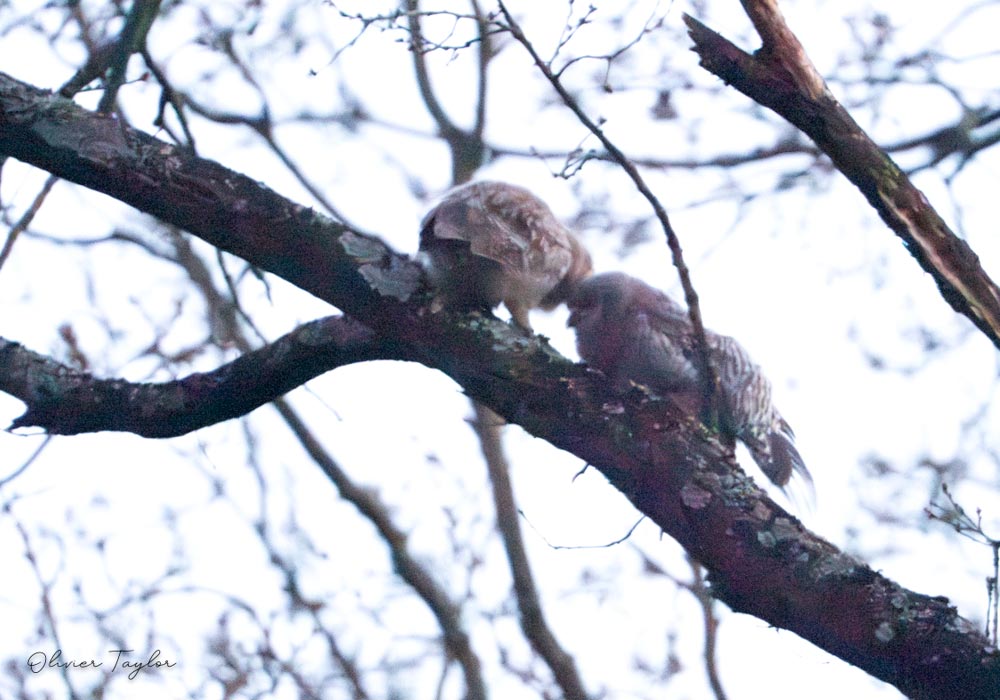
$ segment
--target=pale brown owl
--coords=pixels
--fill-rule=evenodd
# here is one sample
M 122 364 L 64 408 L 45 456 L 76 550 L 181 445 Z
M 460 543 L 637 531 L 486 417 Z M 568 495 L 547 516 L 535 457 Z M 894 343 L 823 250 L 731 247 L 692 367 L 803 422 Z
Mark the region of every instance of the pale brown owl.
M 557 220 L 547 205 L 525 188 L 501 182 L 482 181 L 465 185 L 451 191 L 427 215 L 421 224 L 420 248 L 431 282 L 438 291 L 441 301 L 450 308 L 464 310 L 480 309 L 491 310 L 503 301 L 517 325 L 530 332 L 528 313 L 533 308 L 551 310 L 566 299 L 576 284 L 592 272 L 590 255 L 579 241 Z
M 576 329 L 578 353 L 588 364 L 602 371 L 619 391 L 626 391 L 634 381 L 672 399 L 690 415 L 699 416 L 704 402 L 696 355 L 696 343 L 688 313 L 667 295 L 637 279 L 622 273 L 605 273 L 579 283 L 568 303 L 571 313 L 568 323 Z M 724 437 L 744 443 L 763 472 L 775 484 L 785 487 L 794 471 L 800 475 L 811 490 L 811 477 L 794 444 L 794 434 L 771 401 L 771 383 L 734 338 L 706 331 L 711 363 L 718 380 L 719 429 Z

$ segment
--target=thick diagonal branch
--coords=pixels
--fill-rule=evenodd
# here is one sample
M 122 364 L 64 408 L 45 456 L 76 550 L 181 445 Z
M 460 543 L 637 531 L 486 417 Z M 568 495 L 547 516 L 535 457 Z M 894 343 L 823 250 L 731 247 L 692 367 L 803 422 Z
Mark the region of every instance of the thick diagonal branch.
M 888 155 L 875 144 L 833 96 L 785 22 L 774 0 L 743 0 L 743 4 L 762 39 L 763 48 L 750 55 L 691 16 L 684 16 L 702 66 L 758 103 L 769 108 L 806 133 L 860 191 L 924 269 L 934 278 L 944 298 L 958 312 L 966 316 L 1000 348 L 1000 290 L 981 267 L 978 257 L 966 243 L 955 235 L 923 195 Z

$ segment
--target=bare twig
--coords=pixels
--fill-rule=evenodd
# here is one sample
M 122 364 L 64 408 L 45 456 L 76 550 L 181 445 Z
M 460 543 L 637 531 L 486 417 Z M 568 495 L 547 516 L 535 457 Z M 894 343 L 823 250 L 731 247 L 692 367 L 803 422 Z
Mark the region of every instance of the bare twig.
M 519 515 L 509 474 L 509 465 L 503 451 L 499 428 L 505 423 L 494 412 L 478 403 L 474 403 L 476 414 L 474 426 L 480 442 L 490 477 L 497 517 L 497 526 L 504 544 L 513 581 L 521 628 L 532 647 L 544 660 L 550 669 L 565 698 L 569 700 L 586 700 L 587 696 L 573 658 L 559 643 L 546 620 L 525 548 L 519 521 Z
M 337 487 L 342 497 L 356 507 L 377 529 L 390 550 L 396 572 L 408 583 L 432 611 L 441 628 L 449 655 L 458 662 L 463 671 L 466 684 L 466 698 L 473 700 L 484 700 L 488 697 L 479 659 L 475 652 L 462 622 L 460 610 L 423 564 L 409 552 L 406 533 L 399 529 L 390 519 L 388 509 L 372 491 L 355 485 L 319 442 L 301 419 L 284 399 L 274 402 L 277 409 L 309 455 Z
M 716 602 L 706 581 L 704 568 L 696 561 L 689 557 L 689 561 L 693 575 L 692 583 L 688 588 L 697 600 L 701 608 L 704 628 L 705 645 L 703 651 L 703 659 L 710 686 L 717 700 L 728 700 L 719 673 L 717 655 L 718 629 L 719 621 L 715 611 Z
M 466 182 L 484 163 L 487 155 L 482 138 L 485 124 L 485 113 L 487 66 L 492 57 L 492 49 L 489 41 L 488 26 L 477 4 L 473 1 L 473 10 L 478 31 L 474 43 L 479 43 L 478 66 L 476 120 L 471 131 L 466 131 L 457 126 L 444 109 L 434 90 L 427 65 L 426 56 L 429 50 L 436 50 L 440 44 L 428 44 L 422 32 L 419 0 L 407 0 L 407 17 L 410 36 L 410 48 L 418 87 L 423 102 L 435 123 L 439 133 L 449 146 L 452 159 L 453 183 Z
M 129 58 L 135 53 L 142 51 L 146 44 L 147 36 L 159 13 L 161 0 L 136 0 L 131 7 L 120 35 L 114 45 L 114 49 L 109 58 L 103 94 L 97 109 L 100 112 L 110 112 L 116 103 L 118 92 L 126 79 L 126 71 Z
M 51 443 L 53 436 L 47 435 L 44 439 L 38 446 L 34 452 L 16 469 L 11 473 L 0 478 L 0 489 L 10 483 L 26 471 L 31 464 L 38 458 L 46 447 Z
M 20 234 L 28 227 L 37 214 L 52 188 L 60 179 L 50 174 L 41 189 L 28 208 L 21 217 L 10 229 L 0 253 L 0 270 L 11 254 L 15 243 Z
M 600 125 L 593 121 L 564 86 L 557 73 L 539 54 L 503 2 L 498 3 L 504 19 L 505 27 L 530 55 L 538 68 L 565 104 L 577 118 L 601 143 L 614 160 L 626 173 L 651 206 L 662 228 L 683 288 L 697 346 L 706 409 L 703 418 L 706 425 L 717 426 L 718 410 L 716 404 L 716 392 L 717 377 L 711 364 L 709 348 L 701 315 L 699 301 L 690 276 L 690 272 L 684 260 L 681 246 L 664 207 L 643 179 L 636 166 L 606 135 Z
M 661 567 L 657 562 L 638 547 L 634 548 L 642 559 L 645 570 L 668 579 L 675 585 L 689 592 L 697 601 L 701 609 L 704 628 L 705 645 L 703 649 L 703 659 L 709 683 L 717 700 L 726 700 L 727 696 L 722 685 L 717 662 L 717 648 L 719 620 L 715 612 L 716 601 L 706 580 L 704 567 L 689 555 L 688 560 L 693 576 L 690 581 L 682 580 Z
M 449 661 L 454 660 L 462 669 L 466 685 L 469 700 L 486 700 L 487 696 L 479 660 L 464 629 L 459 608 L 435 579 L 431 571 L 410 552 L 407 535 L 393 522 L 388 506 L 371 490 L 358 486 L 333 458 L 286 399 L 278 397 L 273 404 L 297 440 L 335 486 L 343 499 L 352 504 L 376 529 L 390 551 L 396 572 L 428 606 L 441 629 Z M 244 358 L 256 354 L 247 338 L 241 333 L 237 318 L 236 300 L 226 304 L 224 295 L 214 287 L 208 269 L 200 259 L 190 251 L 185 240 L 179 237 L 174 239 L 177 250 L 176 259 L 200 290 L 211 313 L 223 318 L 222 325 L 231 330 L 229 338 L 243 353 Z M 347 316 L 314 322 L 314 331 L 330 323 L 346 332 L 344 338 L 361 349 L 368 345 L 370 350 L 380 344 L 369 329 Z M 349 679 L 356 699 L 367 697 L 355 664 L 341 652 L 332 635 L 325 634 L 332 653 Z M 287 567 L 283 567 L 286 572 L 287 590 L 291 596 L 303 599 Z M 301 367 L 304 363 L 279 351 L 287 368 Z M 280 565 L 281 558 L 272 553 L 271 560 Z M 265 378 L 264 385 L 273 383 Z
M 938 521 L 953 528 L 957 533 L 973 541 L 988 546 L 992 552 L 992 575 L 986 579 L 988 597 L 985 634 L 991 638 L 994 647 L 998 647 L 998 622 L 1000 622 L 1000 589 L 997 584 L 1000 580 L 1000 540 L 987 534 L 982 525 L 982 514 L 978 508 L 975 519 L 958 503 L 946 484 L 942 484 L 942 491 L 948 502 L 947 506 L 933 501 L 925 511 L 929 519 Z

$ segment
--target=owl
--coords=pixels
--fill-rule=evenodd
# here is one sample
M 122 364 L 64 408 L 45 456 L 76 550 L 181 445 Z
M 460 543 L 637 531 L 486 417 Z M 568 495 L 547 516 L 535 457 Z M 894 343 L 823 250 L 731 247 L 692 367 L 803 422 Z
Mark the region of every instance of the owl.
M 503 301 L 517 326 L 531 332 L 528 311 L 534 308 L 550 310 L 566 300 L 577 283 L 592 272 L 591 256 L 575 236 L 557 220 L 547 205 L 525 188 L 501 182 L 479 181 L 451 190 L 426 216 L 421 224 L 420 243 L 421 258 L 442 303 L 449 308 L 461 310 L 491 310 Z
M 578 352 L 584 361 L 603 372 L 617 390 L 624 392 L 635 382 L 668 397 L 690 415 L 699 416 L 704 405 L 704 395 L 698 367 L 696 341 L 688 313 L 667 295 L 635 278 L 617 272 L 597 275 L 581 282 L 568 301 L 571 314 L 568 322 L 576 331 Z M 795 472 L 811 487 L 811 477 L 794 444 L 794 434 L 772 402 L 770 383 L 742 346 L 732 338 L 706 330 L 711 365 L 718 378 L 717 400 L 720 433 L 731 442 L 738 439 L 746 445 L 763 472 L 775 484 L 784 487 Z

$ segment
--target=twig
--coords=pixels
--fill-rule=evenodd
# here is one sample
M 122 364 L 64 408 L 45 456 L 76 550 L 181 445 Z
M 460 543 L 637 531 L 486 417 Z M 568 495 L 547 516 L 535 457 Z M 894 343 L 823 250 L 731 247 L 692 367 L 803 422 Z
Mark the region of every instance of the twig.
M 499 433 L 504 421 L 487 407 L 474 402 L 476 417 L 474 427 L 480 442 L 489 473 L 497 516 L 497 524 L 507 555 L 519 612 L 519 620 L 522 631 L 534 650 L 541 656 L 550 669 L 566 700 L 586 700 L 587 696 L 573 658 L 559 643 L 546 620 L 525 548 L 518 517 L 518 512 L 509 475 L 509 465 L 503 451 Z
M 499 2 L 499 7 L 509 32 L 527 51 L 543 75 L 547 79 L 564 103 L 584 126 L 599 140 L 615 162 L 619 164 L 651 206 L 662 228 L 683 288 L 696 342 L 706 407 L 706 413 L 702 421 L 711 426 L 717 425 L 718 410 L 715 404 L 717 377 L 711 365 L 709 348 L 701 315 L 699 301 L 691 280 L 689 270 L 684 260 L 681 246 L 664 207 L 645 182 L 634 163 L 607 137 L 602 128 L 587 115 L 578 102 L 566 89 L 558 76 L 547 62 L 543 60 L 503 2 Z
M 46 180 L 41 189 L 23 215 L 9 231 L 3 246 L 0 250 L 0 270 L 11 254 L 14 244 L 21 233 L 26 229 L 37 214 L 52 188 L 59 178 L 51 174 Z

